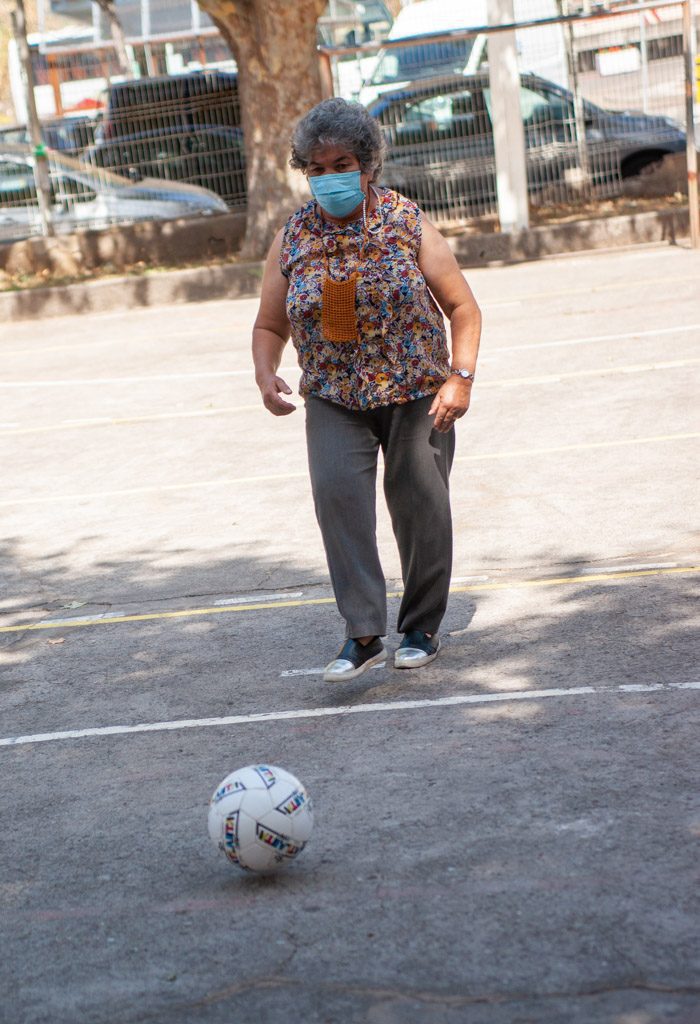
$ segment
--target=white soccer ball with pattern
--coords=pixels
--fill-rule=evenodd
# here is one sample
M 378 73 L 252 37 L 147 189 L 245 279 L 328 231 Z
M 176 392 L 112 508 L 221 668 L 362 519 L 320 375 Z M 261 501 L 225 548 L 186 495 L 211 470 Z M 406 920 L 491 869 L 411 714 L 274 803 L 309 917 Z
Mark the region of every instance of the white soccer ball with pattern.
M 307 843 L 313 827 L 313 814 L 311 800 L 304 786 L 295 776 L 281 768 L 261 764 L 246 767 L 235 771 L 222 780 L 210 799 L 208 822 L 209 835 L 216 846 L 230 861 L 247 870 L 261 872 L 273 871 L 286 865 L 298 855 Z

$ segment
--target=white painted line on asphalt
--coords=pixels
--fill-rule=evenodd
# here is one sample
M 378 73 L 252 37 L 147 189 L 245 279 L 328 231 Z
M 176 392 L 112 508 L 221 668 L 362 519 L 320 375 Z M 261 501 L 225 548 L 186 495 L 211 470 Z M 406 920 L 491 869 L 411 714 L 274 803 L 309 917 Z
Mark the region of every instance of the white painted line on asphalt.
M 578 574 L 583 575 L 605 573 L 627 572 L 643 570 L 673 568 L 677 568 L 679 563 L 660 562 L 658 563 L 645 563 L 610 566 L 592 567 L 578 570 Z
M 572 346 L 577 346 L 595 343 L 619 341 L 681 333 L 700 331 L 700 323 L 687 325 L 659 328 L 642 331 L 637 331 L 599 336 L 591 336 L 572 339 L 558 340 L 548 342 L 528 343 L 520 345 L 499 346 L 489 348 L 488 353 L 493 356 L 502 353 Z
M 279 592 L 270 594 L 256 594 L 239 596 L 228 598 L 218 600 L 214 602 L 214 606 L 226 606 L 240 604 L 244 604 L 253 602 L 258 603 L 268 601 L 274 601 L 285 600 L 302 597 L 304 592 Z
M 518 387 L 528 385 L 555 384 L 575 379 L 624 374 L 647 373 L 683 368 L 700 364 L 700 358 L 696 358 L 641 364 L 633 364 L 621 366 L 599 367 L 583 370 L 546 374 L 530 377 L 517 377 L 506 379 L 481 381 L 480 388 L 497 388 Z
M 253 377 L 252 367 L 244 370 L 218 371 L 206 371 L 189 373 L 126 377 L 44 380 L 6 381 L 0 382 L 0 387 L 5 389 L 18 388 L 25 388 L 75 386 L 114 384 L 127 384 L 149 382 L 221 378 L 246 375 Z
M 254 372 L 252 364 L 250 368 L 238 370 L 220 371 L 209 371 L 175 374 L 152 375 L 144 376 L 46 380 L 4 381 L 0 382 L 0 388 L 10 389 L 15 388 L 26 388 L 76 386 L 116 384 L 150 383 L 164 381 L 227 378 L 237 376 L 247 376 L 254 382 Z M 299 367 L 295 365 L 290 367 L 283 367 L 277 372 L 284 373 L 299 372 Z
M 193 719 L 89 728 L 25 735 L 0 739 L 0 747 L 7 747 L 75 739 L 154 732 L 174 731 L 193 728 L 208 728 L 307 719 L 334 717 L 379 712 L 391 712 L 452 707 L 531 700 L 596 695 L 622 695 L 628 693 L 672 691 L 700 689 L 700 682 L 639 684 L 630 691 L 630 684 L 614 686 L 586 686 L 564 689 L 526 690 L 481 694 L 461 694 L 440 698 L 322 707 L 211 718 Z
M 229 415 L 264 410 L 261 400 L 253 404 L 197 410 L 151 414 L 129 417 L 102 417 L 91 419 L 57 421 L 48 425 L 25 427 L 15 424 L 21 429 L 4 430 L 0 427 L 0 436 L 18 436 L 42 433 L 55 433 L 61 431 L 71 431 L 94 427 L 121 426 L 170 420 L 204 418 L 222 415 Z
M 322 675 L 325 670 L 323 666 L 316 668 L 287 670 L 280 673 L 280 678 L 288 678 L 304 676 Z
M 47 494 L 31 497 L 22 497 L 0 500 L 0 508 L 33 505 L 54 505 L 59 502 L 67 502 L 95 500 L 103 501 L 109 498 L 153 494 L 157 493 L 227 487 L 243 484 L 257 484 L 263 482 L 308 478 L 308 469 L 302 471 L 266 474 L 234 478 L 221 477 L 216 479 L 144 486 L 94 492 L 83 492 L 63 495 Z M 693 440 L 700 438 L 700 432 L 683 433 L 558 446 L 483 453 L 454 457 L 455 462 L 477 462 L 528 457 L 537 455 L 560 454 L 578 451 L 604 450 L 619 447 Z
M 115 617 L 123 617 L 126 613 L 122 611 L 109 611 L 111 612 L 100 613 L 92 615 L 87 615 L 49 620 L 40 620 L 43 626 L 60 626 L 75 622 L 96 622 L 108 620 Z

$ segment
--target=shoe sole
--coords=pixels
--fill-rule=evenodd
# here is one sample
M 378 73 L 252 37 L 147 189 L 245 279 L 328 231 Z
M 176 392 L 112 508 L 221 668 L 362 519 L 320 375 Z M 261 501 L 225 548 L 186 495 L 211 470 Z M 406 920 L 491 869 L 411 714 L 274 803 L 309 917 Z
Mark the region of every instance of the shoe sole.
M 357 677 L 373 666 L 383 667 L 386 662 L 387 653 L 384 649 L 380 654 L 374 656 L 366 661 L 359 667 L 341 674 L 336 674 L 324 673 L 323 680 L 327 682 L 346 681 Z
M 419 669 L 434 661 L 440 651 L 440 645 L 433 654 L 428 655 L 423 659 L 417 662 L 416 661 L 412 662 L 403 663 L 396 661 L 398 652 L 396 652 L 394 659 L 394 668 L 402 670 Z

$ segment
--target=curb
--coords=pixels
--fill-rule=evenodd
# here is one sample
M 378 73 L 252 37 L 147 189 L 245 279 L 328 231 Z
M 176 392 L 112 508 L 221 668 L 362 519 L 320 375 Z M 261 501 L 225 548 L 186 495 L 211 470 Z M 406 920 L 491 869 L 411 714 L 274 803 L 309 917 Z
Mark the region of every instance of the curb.
M 87 315 L 153 306 L 259 296 L 264 263 L 220 265 L 120 277 L 69 285 L 0 293 L 0 323 L 70 315 Z M 689 217 L 687 207 L 533 228 L 516 234 L 461 235 L 449 237 L 448 241 L 462 268 L 477 267 L 497 262 L 515 263 L 568 253 L 652 243 L 672 244 L 689 233 Z

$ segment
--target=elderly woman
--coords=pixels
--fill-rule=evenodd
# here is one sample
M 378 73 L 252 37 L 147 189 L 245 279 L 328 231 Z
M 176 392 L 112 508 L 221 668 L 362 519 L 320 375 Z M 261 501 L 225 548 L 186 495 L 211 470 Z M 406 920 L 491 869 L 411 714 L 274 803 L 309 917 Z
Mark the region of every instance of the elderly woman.
M 398 630 L 404 636 L 394 656 L 395 668 L 414 669 L 432 662 L 439 650 L 438 630 L 446 609 L 451 571 L 452 545 L 449 476 L 455 446 L 454 423 L 468 411 L 480 336 L 480 314 L 477 304 L 445 240 L 411 200 L 379 185 L 384 143 L 377 122 L 359 105 L 336 98 L 321 102 L 296 124 L 290 164 L 306 173 L 313 199 L 292 215 L 273 241 L 265 268 L 260 305 L 252 336 L 255 373 L 265 407 L 277 417 L 292 413 L 296 407 L 282 397 L 292 391 L 277 372 L 290 333 L 301 369 L 300 393 L 305 400 L 307 446 L 313 497 L 337 605 L 346 625 L 346 641 L 323 673 L 326 681 L 348 680 L 387 659 L 382 640 L 387 631 L 386 585 L 376 545 L 375 487 L 379 447 L 384 455 L 384 491 L 401 560 L 404 589 L 398 616 Z M 450 322 L 451 356 L 448 347 L 443 312 Z

